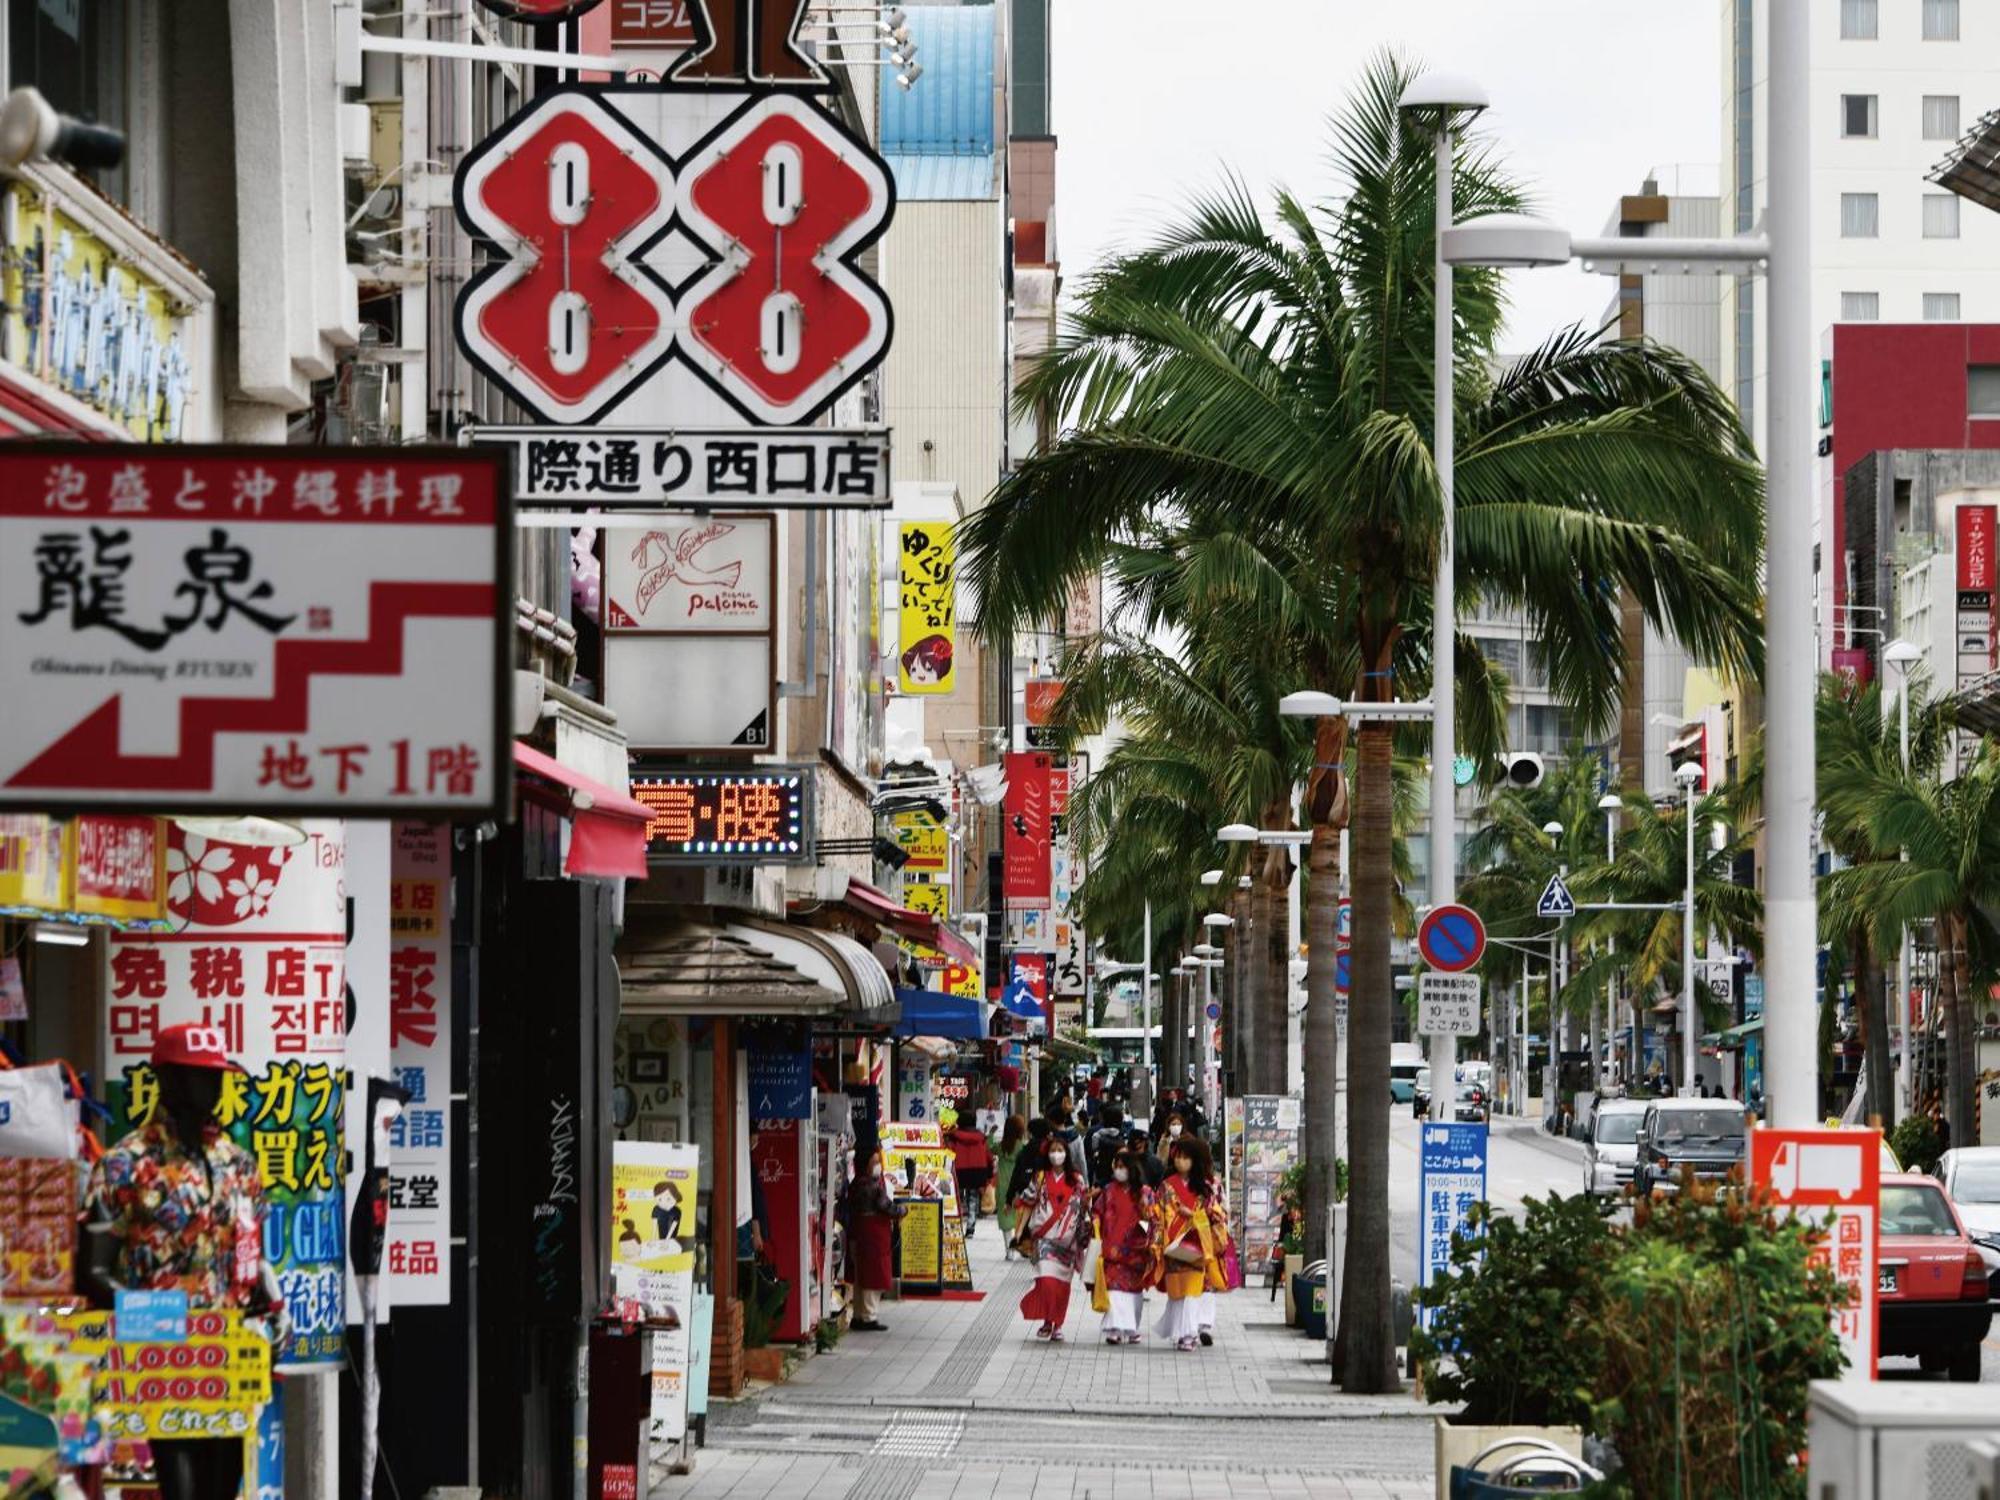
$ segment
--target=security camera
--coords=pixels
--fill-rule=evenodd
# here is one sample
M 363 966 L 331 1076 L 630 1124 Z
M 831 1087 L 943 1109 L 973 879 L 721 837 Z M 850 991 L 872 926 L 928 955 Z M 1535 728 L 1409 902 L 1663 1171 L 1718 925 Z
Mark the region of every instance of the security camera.
M 1543 759 L 1538 753 L 1521 751 L 1510 751 L 1502 754 L 1500 758 L 1503 782 L 1506 786 L 1522 790 L 1533 789 L 1542 783 L 1545 773 Z
M 1696 762 L 1689 759 L 1676 766 L 1673 772 L 1674 779 L 1684 788 L 1696 786 L 1701 780 L 1703 775 L 1702 767 Z
M 0 166 L 15 168 L 34 160 L 57 160 L 81 168 L 114 168 L 124 160 L 126 142 L 122 132 L 87 123 L 56 111 L 36 89 L 25 85 L 10 92 L 0 104 Z

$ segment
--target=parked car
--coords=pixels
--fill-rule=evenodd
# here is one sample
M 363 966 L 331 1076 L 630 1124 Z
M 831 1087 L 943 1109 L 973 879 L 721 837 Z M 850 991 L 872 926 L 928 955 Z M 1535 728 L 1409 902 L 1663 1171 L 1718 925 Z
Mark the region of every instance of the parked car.
M 1584 1190 L 1588 1193 L 1607 1196 L 1617 1194 L 1632 1182 L 1638 1151 L 1638 1133 L 1647 1108 L 1645 1100 L 1610 1099 L 1601 1102 L 1594 1111 L 1584 1168 Z
M 2000 1147 L 1967 1147 L 1945 1151 L 1939 1162 L 1939 1179 L 1972 1240 L 1979 1247 L 1988 1265 L 1990 1297 L 2000 1301 Z
M 1459 1122 L 1488 1122 L 1490 1111 L 1485 1091 L 1475 1083 L 1463 1081 L 1454 1084 L 1454 1118 Z
M 1879 1350 L 1883 1356 L 1915 1356 L 1925 1371 L 1946 1373 L 1953 1382 L 1978 1382 L 1981 1374 L 1981 1345 L 1993 1323 L 1986 1261 L 1971 1239 L 1940 1182 L 1918 1173 L 1899 1173 L 1883 1178 L 1880 1191 Z
M 1431 1101 L 1431 1070 L 1427 1065 L 1417 1070 L 1412 1087 L 1412 1104 L 1414 1118 L 1424 1119 L 1429 1112 Z
M 1744 1162 L 1747 1144 L 1746 1112 L 1743 1105 L 1729 1101 L 1675 1098 L 1653 1100 L 1646 1103 L 1636 1142 L 1634 1180 L 1641 1197 L 1660 1191 L 1677 1191 L 1684 1170 L 1691 1169 L 1699 1180 L 1721 1180 Z
M 1390 1073 L 1390 1089 L 1392 1102 L 1410 1102 L 1414 1095 L 1415 1085 L 1419 1071 L 1426 1071 L 1421 1061 L 1414 1059 L 1392 1059 Z

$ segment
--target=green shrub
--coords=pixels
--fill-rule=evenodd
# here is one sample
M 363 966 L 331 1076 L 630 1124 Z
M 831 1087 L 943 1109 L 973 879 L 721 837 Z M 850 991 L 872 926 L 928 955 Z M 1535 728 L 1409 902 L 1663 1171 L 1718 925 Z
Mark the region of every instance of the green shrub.
M 1914 1113 L 1905 1116 L 1897 1123 L 1888 1138 L 1890 1146 L 1904 1170 L 1934 1174 L 1944 1147 L 1942 1131 L 1935 1117 L 1922 1113 Z
M 1609 1250 L 1611 1232 L 1603 1209 L 1587 1196 L 1527 1198 L 1521 1216 L 1494 1215 L 1485 1203 L 1472 1206 L 1466 1233 L 1453 1236 L 1449 1270 L 1417 1294 L 1419 1304 L 1433 1311 L 1430 1328 L 1411 1335 L 1429 1401 L 1465 1401 L 1464 1422 L 1488 1425 L 1582 1425 L 1590 1419 L 1594 1344 L 1578 1335 L 1579 1306 Z

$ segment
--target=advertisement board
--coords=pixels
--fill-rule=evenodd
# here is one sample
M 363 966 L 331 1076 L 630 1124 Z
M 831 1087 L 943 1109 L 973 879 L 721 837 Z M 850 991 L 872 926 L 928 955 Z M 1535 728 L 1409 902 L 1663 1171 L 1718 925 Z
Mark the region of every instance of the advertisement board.
M 628 794 L 654 811 L 647 827 L 647 859 L 652 864 L 703 864 L 803 862 L 812 858 L 811 777 L 800 768 L 770 767 L 754 771 L 692 767 L 655 771 L 635 765 Z
M 899 590 L 898 691 L 915 695 L 939 695 L 953 692 L 958 682 L 954 668 L 955 634 L 955 544 L 950 521 L 904 522 L 899 529 Z
M 654 1331 L 651 1349 L 649 1430 L 653 1439 L 673 1442 L 685 1432 L 693 1288 L 695 1219 L 700 1157 L 694 1144 L 613 1141 L 610 1243 L 614 1248 L 611 1272 L 614 1296 L 639 1303 Z
M 1832 1219 L 1814 1257 L 1831 1268 L 1850 1295 L 1846 1305 L 1830 1315 L 1852 1372 L 1867 1380 L 1876 1377 L 1879 1291 L 1890 1289 L 1909 1268 L 1879 1263 L 1881 1139 L 1877 1131 L 1828 1128 L 1782 1130 L 1759 1127 L 1749 1133 L 1750 1182 L 1770 1190 L 1780 1204 L 1817 1220 Z
M 781 509 L 882 509 L 890 506 L 890 434 L 886 428 L 625 428 L 606 426 L 497 426 L 476 427 L 470 434 L 477 443 L 506 449 L 513 454 L 517 501 L 533 506 L 656 509 L 703 501 Z
M 397 823 L 391 849 L 389 978 L 391 1066 L 397 1082 L 411 1095 L 392 1131 L 391 1203 L 383 1264 L 394 1305 L 444 1306 L 451 1302 L 452 1050 L 450 867 L 451 829 L 441 824 Z
M 1002 831 L 1003 873 L 1003 895 L 1007 902 L 1046 905 L 1050 899 L 1051 786 L 1052 758 L 1047 752 L 1009 752 L 1003 759 L 1007 788 L 1003 801 Z
M 155 449 L 22 441 L 0 451 L 0 694 L 36 709 L 0 721 L 0 804 L 52 808 L 259 811 L 299 814 L 505 816 L 509 783 L 511 512 L 503 457 L 457 449 L 192 445 Z

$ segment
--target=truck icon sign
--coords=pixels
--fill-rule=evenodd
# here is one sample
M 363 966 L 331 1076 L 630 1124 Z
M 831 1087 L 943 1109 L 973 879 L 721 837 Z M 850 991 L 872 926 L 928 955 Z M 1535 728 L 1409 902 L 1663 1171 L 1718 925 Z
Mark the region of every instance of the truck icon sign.
M 1780 1198 L 1792 1198 L 1799 1189 L 1810 1191 L 1831 1191 L 1846 1200 L 1860 1189 L 1863 1172 L 1863 1147 L 1859 1144 L 1815 1144 L 1786 1141 L 1779 1145 L 1771 1161 L 1770 1182 Z

